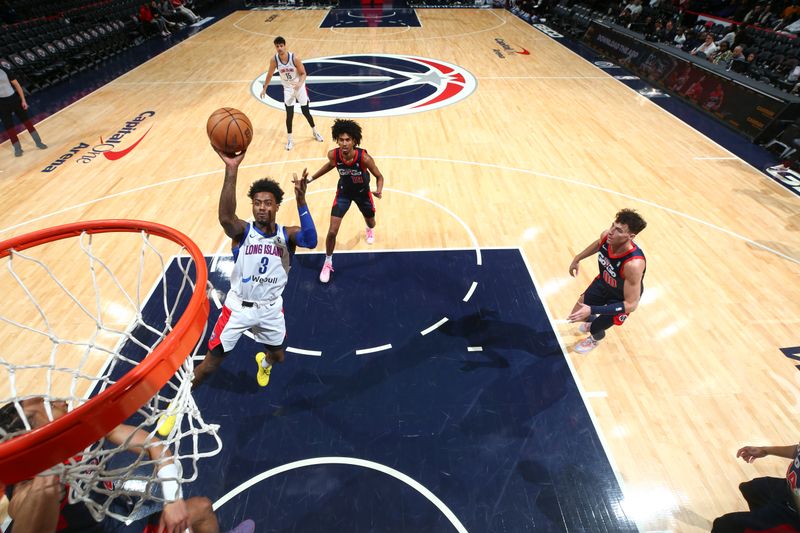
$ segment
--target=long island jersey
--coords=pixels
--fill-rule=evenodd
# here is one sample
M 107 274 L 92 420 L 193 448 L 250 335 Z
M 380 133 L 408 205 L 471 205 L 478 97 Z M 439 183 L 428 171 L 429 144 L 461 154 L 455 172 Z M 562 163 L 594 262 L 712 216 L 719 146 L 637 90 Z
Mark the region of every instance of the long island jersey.
M 248 224 L 241 242 L 233 249 L 234 265 L 230 278 L 231 286 L 208 343 L 209 350 L 221 349 L 223 356 L 231 352 L 244 332 L 250 331 L 256 341 L 270 347 L 279 347 L 285 342 L 286 332 L 282 295 L 287 282 L 291 259 L 287 235 L 284 227 L 276 223 L 276 233 L 272 235 L 264 234 L 252 224 Z
M 598 256 L 599 275 L 596 279 L 602 282 L 605 293 L 610 297 L 610 301 L 624 301 L 624 267 L 626 263 L 634 259 L 639 258 L 645 261 L 645 256 L 642 250 L 632 241 L 631 242 L 633 247 L 619 255 L 615 255 L 611 252 L 607 237 L 601 241 Z M 643 273 L 641 289 L 644 290 L 644 271 Z
M 275 58 L 278 74 L 284 89 L 284 105 L 291 106 L 297 103 L 302 106 L 309 105 L 309 100 L 307 90 L 304 83 L 298 87 L 294 87 L 299 75 L 295 62 L 294 54 L 288 51 L 288 57 L 286 63 L 281 62 L 280 55 L 276 53 Z
M 234 267 L 231 276 L 231 292 L 242 301 L 267 303 L 280 298 L 288 280 L 288 275 L 291 260 L 285 228 L 281 224 L 276 224 L 276 232 L 273 236 L 263 233 L 252 224 L 248 224 L 244 233 L 244 237 L 237 247 L 233 249 Z

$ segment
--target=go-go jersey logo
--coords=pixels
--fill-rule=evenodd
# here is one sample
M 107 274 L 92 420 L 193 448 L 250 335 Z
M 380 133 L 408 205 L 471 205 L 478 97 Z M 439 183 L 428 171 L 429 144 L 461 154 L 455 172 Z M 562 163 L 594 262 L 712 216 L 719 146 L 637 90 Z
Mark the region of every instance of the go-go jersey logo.
M 404 55 L 378 54 L 357 54 L 322 57 L 303 61 L 307 73 L 306 86 L 314 115 L 333 117 L 370 117 L 404 115 L 432 110 L 456 103 L 469 96 L 475 89 L 477 84 L 474 76 L 461 67 L 440 60 Z M 263 102 L 274 108 L 284 109 L 284 89 L 277 77 L 272 79 Z M 251 85 L 251 90 L 256 99 L 260 96 L 266 73 L 262 73 Z

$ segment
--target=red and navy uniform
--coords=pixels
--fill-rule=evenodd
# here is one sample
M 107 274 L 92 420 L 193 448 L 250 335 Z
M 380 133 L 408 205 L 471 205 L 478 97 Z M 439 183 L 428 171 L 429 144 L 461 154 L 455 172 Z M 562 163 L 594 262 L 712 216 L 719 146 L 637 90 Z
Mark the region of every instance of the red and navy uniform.
M 375 207 L 369 185 L 370 177 L 369 171 L 363 163 L 363 157 L 368 152 L 362 148 L 354 148 L 355 156 L 349 164 L 344 161 L 341 150 L 337 148 L 334 152 L 334 158 L 339 178 L 336 195 L 330 215 L 337 217 L 343 217 L 354 201 L 365 218 L 373 218 L 375 214 Z
M 601 306 L 624 301 L 624 265 L 630 261 L 639 258 L 646 260 L 643 251 L 631 240 L 632 248 L 618 255 L 614 255 L 610 249 L 607 237 L 604 237 L 600 244 L 598 259 L 599 273 L 584 293 L 584 304 L 591 306 Z M 628 316 L 624 313 L 614 316 L 614 324 L 621 325 Z M 643 281 L 644 275 L 643 271 L 641 290 L 643 293 L 644 287 Z
M 85 504 L 81 502 L 70 504 L 66 493 L 70 490 L 67 486 L 65 495 L 60 504 L 59 515 L 56 526 L 56 533 L 155 533 L 160 519 L 160 511 L 135 521 L 128 525 L 115 519 L 108 517 L 99 522 L 95 521 Z M 6 488 L 6 497 L 11 500 L 14 490 L 14 486 L 9 484 Z M 14 533 L 14 522 L 12 521 L 5 533 Z
M 796 448 L 795 457 L 789 466 L 785 478 L 762 477 L 740 484 L 739 488 L 749 507 L 749 511 L 728 513 L 714 520 L 711 533 L 752 532 L 788 533 L 800 531 L 800 514 L 797 507 L 800 502 L 800 491 L 798 485 L 798 477 L 800 473 L 800 444 Z

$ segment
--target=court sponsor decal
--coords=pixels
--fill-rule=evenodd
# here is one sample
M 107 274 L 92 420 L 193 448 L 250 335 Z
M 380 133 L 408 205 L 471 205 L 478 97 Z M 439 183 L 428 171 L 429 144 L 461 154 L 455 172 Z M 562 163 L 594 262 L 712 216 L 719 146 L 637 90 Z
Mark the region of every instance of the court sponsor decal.
M 500 46 L 500 48 L 494 48 L 493 51 L 499 58 L 503 59 L 506 57 L 504 52 L 508 54 L 530 55 L 530 52 L 526 48 L 517 49 L 511 45 L 507 43 L 504 39 L 500 38 L 494 38 L 494 42 Z
M 794 193 L 795 195 L 800 196 L 800 174 L 790 169 L 781 170 L 777 170 L 773 167 L 766 170 L 768 176 Z
M 81 164 L 87 164 L 93 161 L 97 156 L 102 154 L 107 160 L 115 161 L 127 155 L 136 148 L 149 132 L 153 125 L 151 125 L 134 141 L 128 145 L 129 136 L 135 132 L 144 121 L 155 115 L 155 111 L 144 111 L 125 123 L 121 128 L 105 139 L 101 135 L 100 143 L 93 146 L 85 142 L 81 141 L 68 151 L 42 169 L 41 172 L 48 173 L 57 169 L 66 162 L 75 157 L 75 162 Z M 127 144 L 123 149 L 120 144 Z
M 563 38 L 563 35 L 543 24 L 533 24 L 533 28 L 534 27 L 543 33 L 544 33 L 550 37 L 556 39 Z
M 280 16 L 277 14 L 273 14 L 266 18 L 264 22 L 268 23 L 273 21 L 277 19 Z
M 460 102 L 473 93 L 477 85 L 475 77 L 463 68 L 441 60 L 407 55 L 381 54 L 353 54 L 321 57 L 303 60 L 307 73 L 306 86 L 312 111 L 316 116 L 335 117 L 364 117 L 395 116 L 429 111 Z M 251 93 L 264 104 L 280 110 L 284 110 L 284 88 L 276 77 L 269 84 L 265 99 L 259 99 L 266 73 L 262 73 L 251 85 Z

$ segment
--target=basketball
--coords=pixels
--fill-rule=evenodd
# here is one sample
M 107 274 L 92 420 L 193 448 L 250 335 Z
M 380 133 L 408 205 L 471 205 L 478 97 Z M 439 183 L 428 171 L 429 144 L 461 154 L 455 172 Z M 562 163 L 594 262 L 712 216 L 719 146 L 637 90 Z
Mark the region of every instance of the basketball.
M 212 113 L 207 122 L 207 133 L 213 148 L 228 154 L 241 152 L 247 149 L 252 139 L 253 131 L 251 122 L 243 112 L 233 108 L 227 107 L 218 109 Z

